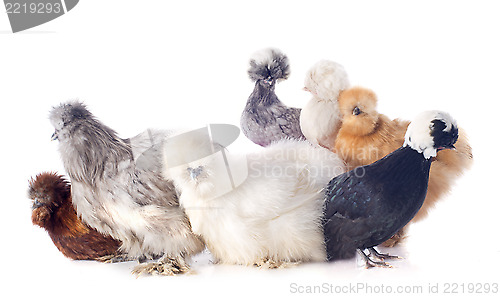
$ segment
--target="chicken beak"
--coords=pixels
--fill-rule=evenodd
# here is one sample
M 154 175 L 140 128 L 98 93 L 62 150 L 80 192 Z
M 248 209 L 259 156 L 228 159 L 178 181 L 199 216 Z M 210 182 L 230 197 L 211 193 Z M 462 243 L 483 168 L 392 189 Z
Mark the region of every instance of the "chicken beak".
M 195 179 L 199 176 L 199 172 L 195 171 L 197 170 L 194 170 L 190 171 L 190 176 L 192 180 L 197 180 Z
M 52 134 L 51 139 L 53 141 L 54 141 L 58 139 L 58 132 L 56 131 Z
M 188 173 L 189 171 L 190 176 L 193 181 L 197 179 L 197 178 L 202 172 L 202 167 L 197 167 L 199 168 L 188 168 Z
M 315 96 L 317 96 L 317 94 L 318 93 L 314 92 L 308 88 L 306 87 L 304 87 L 303 90 L 308 92 Z
M 264 81 L 266 82 L 265 83 L 269 85 L 269 86 L 273 86 L 274 85 L 274 81 L 272 79 L 268 79 Z
M 32 205 L 32 210 L 34 210 L 42 206 L 42 202 L 41 204 L 37 199 L 35 199 Z

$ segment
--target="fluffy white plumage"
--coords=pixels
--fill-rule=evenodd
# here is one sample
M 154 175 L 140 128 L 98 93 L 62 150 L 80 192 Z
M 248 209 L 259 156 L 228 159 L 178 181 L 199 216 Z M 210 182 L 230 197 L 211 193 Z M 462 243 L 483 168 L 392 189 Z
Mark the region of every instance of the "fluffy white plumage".
M 307 72 L 305 80 L 305 90 L 311 92 L 313 97 L 302 110 L 300 117 L 300 124 L 302 132 L 309 141 L 313 143 L 330 149 L 334 148 L 335 140 L 341 121 L 341 115 L 339 109 L 337 100 L 340 92 L 349 87 L 349 82 L 347 74 L 342 65 L 331 61 L 323 60 L 317 63 Z
M 434 110 L 420 113 L 409 125 L 406 132 L 404 146 L 409 146 L 414 149 L 423 154 L 426 159 L 437 156 L 437 149 L 435 145 L 433 136 L 429 133 L 429 129 L 434 125 L 431 121 L 440 120 L 446 124 L 445 132 L 449 132 L 452 128 L 457 127 L 456 120 L 448 113 L 441 111 Z
M 194 232 L 202 236 L 209 249 L 219 263 L 251 265 L 268 261 L 272 263 L 281 263 L 311 261 L 324 261 L 326 256 L 321 221 L 323 214 L 323 189 L 331 178 L 345 171 L 344 163 L 334 154 L 323 148 L 314 147 L 305 141 L 283 140 L 252 154 L 246 156 L 248 175 L 247 179 L 233 190 L 221 195 L 216 195 L 218 180 L 227 178 L 225 167 L 217 165 L 217 156 L 215 155 L 166 170 L 165 175 L 174 181 L 177 188 L 181 190 L 180 202 L 189 218 Z M 200 143 L 199 139 L 193 139 L 179 145 L 181 156 L 189 150 L 210 147 L 209 143 Z
M 306 74 L 305 83 L 305 88 L 315 96 L 322 100 L 329 101 L 336 101 L 341 91 L 347 89 L 350 85 L 347 74 L 343 66 L 335 62 L 327 60 L 321 60 L 314 65 Z

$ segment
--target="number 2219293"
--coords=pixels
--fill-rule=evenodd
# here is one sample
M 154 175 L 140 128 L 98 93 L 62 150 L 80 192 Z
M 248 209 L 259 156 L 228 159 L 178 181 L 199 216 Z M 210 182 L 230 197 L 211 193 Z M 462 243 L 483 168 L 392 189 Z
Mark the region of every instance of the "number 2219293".
M 473 293 L 478 294 L 485 293 L 483 294 L 494 293 L 499 293 L 499 283 L 444 283 L 444 289 L 443 293 L 451 294 L 466 293 Z
M 34 14 L 48 14 L 55 13 L 57 14 L 62 12 L 61 3 L 38 3 L 33 2 L 33 3 L 5 3 L 6 11 L 9 14 L 22 14 L 20 13 L 27 14 L 27 13 Z

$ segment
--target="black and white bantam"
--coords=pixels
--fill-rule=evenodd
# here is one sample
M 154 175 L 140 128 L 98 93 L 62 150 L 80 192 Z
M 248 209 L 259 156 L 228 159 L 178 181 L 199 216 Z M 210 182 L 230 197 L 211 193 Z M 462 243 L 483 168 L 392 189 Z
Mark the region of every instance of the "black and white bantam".
M 410 124 L 406 132 L 404 145 L 375 163 L 359 167 L 354 170 L 338 176 L 330 181 L 325 191 L 325 204 L 324 231 L 328 260 L 346 259 L 354 257 L 357 249 L 364 258 L 367 267 L 379 266 L 384 267 L 391 267 L 383 260 L 397 257 L 378 253 L 374 248 L 388 239 L 409 222 L 415 215 L 423 204 L 427 191 L 430 167 L 433 159 L 439 150 L 448 149 L 453 149 L 458 137 L 458 129 L 455 121 L 448 113 L 437 111 L 429 111 L 421 114 Z M 365 254 L 364 249 L 369 250 L 369 255 Z

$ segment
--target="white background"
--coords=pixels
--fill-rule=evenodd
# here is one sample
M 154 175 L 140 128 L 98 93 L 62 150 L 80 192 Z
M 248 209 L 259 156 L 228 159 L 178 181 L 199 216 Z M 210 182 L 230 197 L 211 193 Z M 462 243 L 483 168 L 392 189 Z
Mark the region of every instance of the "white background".
M 158 296 L 195 292 L 202 294 L 286 295 L 300 286 L 331 284 L 344 286 L 365 283 L 374 286 L 421 285 L 426 293 L 429 283 L 439 283 L 441 292 L 447 282 L 500 282 L 498 270 L 500 262 L 498 171 L 498 126 L 500 27 L 499 7 L 491 1 L 266 1 L 164 1 L 84 0 L 63 17 L 21 33 L 12 34 L 6 13 L 0 13 L 0 43 L 1 155 L 4 160 L 1 172 L 2 205 L 0 215 L 2 260 L 0 270 L 3 291 L 45 296 L 101 294 L 154 294 Z M 265 271 L 253 268 L 211 265 L 203 255 L 192 265 L 197 274 L 177 277 L 148 277 L 136 279 L 129 272 L 135 263 L 107 264 L 70 261 L 57 250 L 44 230 L 30 224 L 30 204 L 26 194 L 29 178 L 40 172 L 53 170 L 64 173 L 55 142 L 49 141 L 53 130 L 47 118 L 50 107 L 72 98 L 84 100 L 96 116 L 126 138 L 149 128 L 199 127 L 207 123 L 239 123 L 239 117 L 253 86 L 246 73 L 249 57 L 255 50 L 271 46 L 279 48 L 290 56 L 292 76 L 277 86 L 277 95 L 288 105 L 303 107 L 310 95 L 302 90 L 304 73 L 319 59 L 335 60 L 345 66 L 352 84 L 371 88 L 379 95 L 379 111 L 391 117 L 410 119 L 423 110 L 440 109 L 450 112 L 469 135 L 475 158 L 475 166 L 459 182 L 452 192 L 431 214 L 428 219 L 414 226 L 406 246 L 390 252 L 404 256 L 405 260 L 393 263 L 396 268 L 366 270 L 352 261 L 323 264 L 310 264 L 287 270 Z M 241 136 L 237 143 L 251 150 L 256 148 Z

